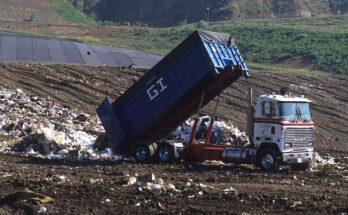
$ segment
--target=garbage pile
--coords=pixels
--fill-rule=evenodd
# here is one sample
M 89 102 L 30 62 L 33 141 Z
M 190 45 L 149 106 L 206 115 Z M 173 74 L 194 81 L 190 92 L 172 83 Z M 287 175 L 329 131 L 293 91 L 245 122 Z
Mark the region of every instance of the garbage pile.
M 26 94 L 20 89 L 15 89 L 2 85 L 0 88 L 0 152 L 22 152 L 38 156 L 53 158 L 82 158 L 97 159 L 101 158 L 114 159 L 118 159 L 112 153 L 110 149 L 99 152 L 93 148 L 98 135 L 104 132 L 99 120 L 96 116 L 92 116 L 77 110 L 69 110 L 68 108 L 56 103 L 49 97 L 45 98 Z
M 0 85 L 0 152 L 17 153 L 15 152 L 30 154 L 35 156 L 51 158 L 65 158 L 112 159 L 119 159 L 119 156 L 112 154 L 112 150 L 108 148 L 102 135 L 104 130 L 98 117 L 87 114 L 77 110 L 72 110 L 55 102 L 49 97 L 45 98 L 33 95 L 27 95 L 20 89 L 14 89 L 5 85 Z M 218 144 L 243 145 L 248 144 L 249 140 L 245 133 L 236 128 L 232 124 L 228 125 L 222 121 L 216 121 L 213 125 L 211 143 Z M 188 120 L 170 134 L 168 138 L 187 143 L 191 134 L 191 130 L 194 122 L 193 120 Z M 204 140 L 210 120 L 210 116 L 204 116 L 199 119 L 196 138 L 199 142 Z
M 334 158 L 330 155 L 329 154 L 324 157 L 324 158 L 320 156 L 318 152 L 314 152 L 313 160 L 310 164 L 310 171 L 317 171 L 318 167 L 332 166 L 336 168 L 337 169 L 343 169 L 345 165 L 344 163 L 340 162 L 336 162 Z
M 250 144 L 249 139 L 245 132 L 242 132 L 229 121 L 229 126 L 223 121 L 215 121 L 213 125 L 211 138 L 209 143 L 216 144 L 222 144 L 229 145 L 244 146 Z M 171 132 L 170 136 L 167 138 L 171 139 L 184 142 L 188 142 L 191 134 L 194 121 L 189 119 L 181 125 Z M 196 140 L 200 142 L 204 142 L 211 118 L 208 116 L 203 116 L 199 118 L 196 134 Z

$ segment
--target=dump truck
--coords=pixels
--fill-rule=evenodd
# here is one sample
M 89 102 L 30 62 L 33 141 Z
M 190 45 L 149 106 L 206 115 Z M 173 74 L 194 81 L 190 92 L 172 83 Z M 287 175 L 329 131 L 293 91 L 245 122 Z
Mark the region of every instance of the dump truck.
M 221 160 L 226 162 L 241 163 L 254 163 L 264 170 L 271 170 L 281 163 L 289 163 L 302 168 L 307 166 L 308 162 L 313 158 L 313 123 L 310 118 L 308 106 L 309 100 L 285 95 L 259 96 L 256 106 L 251 105 L 248 111 L 248 125 L 251 144 L 246 147 L 236 147 L 229 145 L 213 144 L 209 142 L 214 116 L 210 122 L 206 140 L 202 143 L 196 141 L 195 136 L 198 124 L 198 113 L 196 116 L 190 140 L 185 143 L 164 140 L 167 134 L 193 115 L 208 103 L 219 95 L 228 87 L 242 76 L 249 78 L 248 69 L 235 43 L 233 38 L 230 34 L 198 30 L 190 35 L 135 83 L 113 103 L 107 97 L 96 110 L 106 132 L 110 145 L 116 153 L 124 153 L 132 156 L 139 162 L 157 161 L 162 162 L 170 162 L 183 159 L 187 161 Z M 295 119 L 289 114 L 291 107 L 296 109 Z M 304 118 L 298 117 L 298 113 L 301 113 Z

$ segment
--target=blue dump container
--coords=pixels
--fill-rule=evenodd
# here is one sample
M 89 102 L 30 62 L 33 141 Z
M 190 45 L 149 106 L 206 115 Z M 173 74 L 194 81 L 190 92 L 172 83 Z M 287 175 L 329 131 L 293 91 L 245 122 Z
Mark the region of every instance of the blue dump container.
M 237 48 L 234 43 L 232 36 L 228 34 L 197 30 L 187 38 L 171 52 L 158 63 L 123 94 L 116 101 L 112 103 L 106 98 L 102 104 L 98 107 L 97 112 L 108 135 L 109 141 L 114 150 L 123 151 L 138 142 L 143 141 L 154 141 L 161 138 L 174 128 L 183 122 L 197 110 L 203 93 L 204 95 L 203 106 L 220 93 L 243 74 L 247 76 L 247 68 Z

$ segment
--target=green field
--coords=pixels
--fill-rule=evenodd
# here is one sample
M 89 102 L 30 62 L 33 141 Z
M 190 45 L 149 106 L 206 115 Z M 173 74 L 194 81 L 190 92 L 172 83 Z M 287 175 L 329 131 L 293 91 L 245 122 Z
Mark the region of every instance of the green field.
M 70 1 L 55 0 L 51 0 L 52 4 L 53 2 L 52 7 L 48 8 L 48 12 L 53 12 L 58 14 L 62 16 L 65 20 L 77 23 L 84 24 L 96 24 L 96 21 L 78 9 L 74 7 Z

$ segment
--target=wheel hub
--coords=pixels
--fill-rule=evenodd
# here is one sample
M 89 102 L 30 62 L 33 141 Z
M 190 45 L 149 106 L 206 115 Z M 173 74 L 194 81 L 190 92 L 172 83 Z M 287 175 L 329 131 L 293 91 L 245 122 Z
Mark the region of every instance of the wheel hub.
M 272 168 L 274 165 L 274 159 L 272 155 L 270 154 L 266 154 L 262 159 L 262 165 L 266 170 L 267 168 L 267 170 Z
M 159 152 L 159 156 L 162 162 L 163 161 L 168 161 L 170 156 L 170 152 L 168 148 L 166 147 L 162 147 Z
M 138 147 L 136 150 L 136 155 L 137 159 L 142 161 L 146 159 L 147 155 L 147 151 L 145 147 Z

